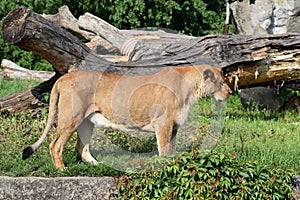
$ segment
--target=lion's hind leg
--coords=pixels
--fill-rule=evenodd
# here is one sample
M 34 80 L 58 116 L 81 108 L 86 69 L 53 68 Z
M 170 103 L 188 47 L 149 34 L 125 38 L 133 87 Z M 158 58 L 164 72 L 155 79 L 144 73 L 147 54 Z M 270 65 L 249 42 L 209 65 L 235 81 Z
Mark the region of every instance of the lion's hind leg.
M 75 130 L 73 127 L 65 128 L 59 128 L 59 125 L 56 131 L 55 138 L 50 144 L 50 153 L 55 166 L 56 167 L 60 169 L 65 169 L 65 166 L 63 162 L 62 156 L 63 148 L 66 143 L 70 138 Z
M 89 150 L 89 145 L 91 137 L 93 132 L 94 124 L 87 119 L 84 119 L 82 123 L 78 126 L 76 130 L 77 130 L 78 137 L 77 141 L 76 150 L 80 155 L 82 160 L 85 162 L 87 162 L 95 165 L 99 164 L 96 160 L 91 154 Z

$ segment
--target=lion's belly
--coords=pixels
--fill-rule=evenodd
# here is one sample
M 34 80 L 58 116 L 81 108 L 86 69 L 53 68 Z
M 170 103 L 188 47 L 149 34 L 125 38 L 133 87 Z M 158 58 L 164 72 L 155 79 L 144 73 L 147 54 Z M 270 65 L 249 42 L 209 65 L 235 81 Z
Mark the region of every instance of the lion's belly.
M 155 132 L 154 126 L 151 123 L 141 127 L 140 125 L 135 124 L 129 120 L 125 120 L 121 123 L 115 123 L 111 121 L 104 116 L 100 113 L 92 113 L 88 118 L 94 125 L 98 127 L 109 128 L 118 129 L 118 130 L 127 132 L 134 131 L 140 131 Z

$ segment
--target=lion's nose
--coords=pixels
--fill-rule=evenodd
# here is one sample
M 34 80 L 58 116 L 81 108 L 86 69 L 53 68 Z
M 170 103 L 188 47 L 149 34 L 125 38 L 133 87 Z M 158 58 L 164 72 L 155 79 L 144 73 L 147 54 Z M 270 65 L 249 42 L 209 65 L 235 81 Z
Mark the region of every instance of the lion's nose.
M 228 98 L 230 95 L 230 93 L 226 91 L 220 92 L 222 91 L 218 92 L 214 94 L 214 99 L 218 102 L 226 102 Z
M 232 94 L 232 91 L 230 87 L 226 84 L 224 84 L 225 86 L 225 90 L 230 94 L 228 95 Z

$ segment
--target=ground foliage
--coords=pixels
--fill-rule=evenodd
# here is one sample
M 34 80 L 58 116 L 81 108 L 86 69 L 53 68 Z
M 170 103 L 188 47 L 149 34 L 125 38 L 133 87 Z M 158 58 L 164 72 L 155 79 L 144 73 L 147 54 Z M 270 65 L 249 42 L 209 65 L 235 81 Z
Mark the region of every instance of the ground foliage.
M 165 167 L 151 172 L 135 173 L 123 176 L 118 179 L 118 188 L 122 196 L 121 199 L 283 199 L 291 195 L 291 188 L 288 184 L 293 174 L 292 170 L 281 169 L 274 165 L 259 165 L 254 161 L 248 161 L 242 162 L 237 159 L 235 154 L 228 154 L 213 152 L 205 154 L 197 148 L 192 148 L 189 152 L 185 153 L 176 161 Z

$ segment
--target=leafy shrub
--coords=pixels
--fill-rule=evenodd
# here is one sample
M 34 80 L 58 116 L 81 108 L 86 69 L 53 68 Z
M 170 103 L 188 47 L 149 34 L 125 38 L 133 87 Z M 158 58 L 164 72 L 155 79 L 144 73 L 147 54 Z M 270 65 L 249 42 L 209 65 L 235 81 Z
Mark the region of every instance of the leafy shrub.
M 134 173 L 125 175 L 118 179 L 118 187 L 123 199 L 282 199 L 291 195 L 291 187 L 287 184 L 290 180 L 293 174 L 292 170 L 287 170 L 268 165 L 263 166 L 259 165 L 254 161 L 240 162 L 235 155 L 231 155 L 213 152 L 205 154 L 201 153 L 197 148 L 193 148 L 190 152 L 184 154 L 177 160 L 170 165 L 160 169 L 150 172 Z
M 107 0 L 95 1 L 85 0 L 76 2 L 68 0 L 62 0 L 62 3 L 68 5 L 73 13 L 77 17 L 85 12 L 89 12 L 107 21 L 120 29 L 129 29 L 149 27 L 161 27 L 170 29 L 185 33 L 186 34 L 197 36 L 213 33 L 221 33 L 223 27 L 223 23 L 225 19 L 225 2 L 222 0 L 195 0 L 191 1 L 183 0 L 119 0 L 111 1 Z

